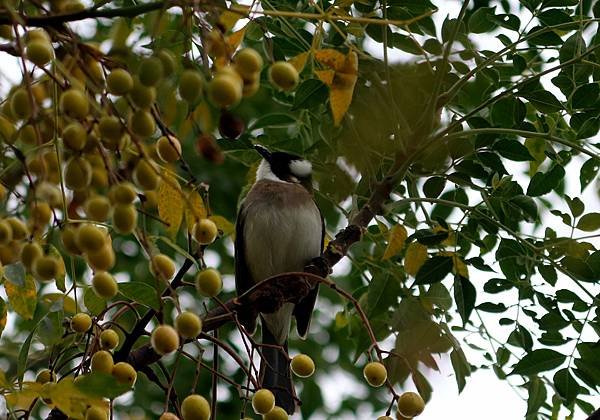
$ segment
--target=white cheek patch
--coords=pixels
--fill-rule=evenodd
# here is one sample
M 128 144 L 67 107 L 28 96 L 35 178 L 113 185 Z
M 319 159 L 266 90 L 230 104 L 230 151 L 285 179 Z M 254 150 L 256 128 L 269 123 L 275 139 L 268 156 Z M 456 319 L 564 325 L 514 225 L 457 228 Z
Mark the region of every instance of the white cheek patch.
M 303 178 L 307 177 L 311 174 L 312 170 L 312 165 L 309 161 L 305 160 L 292 160 L 289 165 L 291 172 L 298 177 Z
M 285 182 L 276 176 L 272 171 L 268 162 L 263 159 L 260 164 L 257 170 L 256 175 L 256 181 L 264 180 L 268 180 L 280 182 Z

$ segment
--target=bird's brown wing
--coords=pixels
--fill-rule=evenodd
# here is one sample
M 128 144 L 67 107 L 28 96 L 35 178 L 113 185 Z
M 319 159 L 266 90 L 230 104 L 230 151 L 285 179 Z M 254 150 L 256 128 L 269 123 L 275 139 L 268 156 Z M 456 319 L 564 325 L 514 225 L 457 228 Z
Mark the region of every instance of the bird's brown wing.
M 310 325 L 311 320 L 318 293 L 319 286 L 318 285 L 310 291 L 309 294 L 297 303 L 294 308 L 293 315 L 296 319 L 296 325 L 299 336 L 304 339 L 306 338 Z M 320 251 L 322 254 L 324 248 L 325 228 L 323 216 L 319 208 L 319 212 L 321 219 L 321 238 Z
M 236 292 L 239 297 L 254 285 L 254 281 L 248 268 L 245 258 L 244 224 L 245 218 L 245 204 L 241 205 L 236 222 L 235 253 L 235 276 Z M 256 325 L 257 313 L 250 308 L 237 314 L 239 320 L 249 333 L 252 334 L 256 331 Z

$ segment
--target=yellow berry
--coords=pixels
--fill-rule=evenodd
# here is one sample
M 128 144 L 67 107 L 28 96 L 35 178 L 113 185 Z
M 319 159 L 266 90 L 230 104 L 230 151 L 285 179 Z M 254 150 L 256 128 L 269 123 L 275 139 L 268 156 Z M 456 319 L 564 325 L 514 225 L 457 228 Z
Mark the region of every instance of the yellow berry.
M 92 224 L 87 223 L 82 225 L 78 228 L 76 240 L 79 249 L 86 253 L 97 253 L 104 247 L 107 241 L 107 233 L 102 229 Z
M 391 417 L 386 415 L 382 416 L 381 416 L 376 419 L 378 420 L 395 420 Z
M 181 145 L 178 139 L 172 136 L 163 136 L 159 138 L 156 144 L 156 150 L 158 155 L 160 159 L 167 163 L 171 163 L 177 161 L 181 156 Z
M 71 322 L 71 326 L 72 330 L 78 333 L 82 333 L 88 331 L 92 324 L 92 319 L 88 314 L 84 313 L 77 313 L 72 317 Z
M 54 257 L 50 256 L 42 256 L 34 260 L 32 267 L 32 271 L 37 279 L 43 281 L 49 281 L 55 279 L 58 275 L 60 271 L 60 267 L 58 259 Z
M 103 408 L 98 406 L 90 406 L 86 411 L 85 416 L 85 420 L 106 420 L 108 419 L 108 415 L 107 411 Z
M 136 165 L 133 172 L 133 180 L 137 186 L 144 190 L 155 190 L 158 186 L 159 178 L 155 167 L 153 163 L 146 159 L 140 159 Z
M 197 394 L 193 394 L 186 397 L 183 401 L 181 405 L 181 412 L 183 420 L 208 420 L 211 414 L 210 405 L 207 400 L 203 397 Z
M 60 107 L 61 111 L 72 118 L 81 119 L 85 118 L 89 112 L 89 104 L 85 93 L 78 89 L 72 88 L 62 93 L 60 100 Z
M 10 225 L 7 221 L 1 219 L 0 224 L 0 244 L 7 244 L 13 240 L 13 233 L 12 229 Z
M 121 140 L 123 136 L 123 128 L 121 123 L 118 117 L 105 115 L 106 116 L 101 117 L 98 124 L 98 128 L 102 143 L 104 146 L 110 149 L 116 149 L 120 144 Z
M 65 127 L 62 134 L 63 141 L 66 147 L 72 150 L 79 151 L 83 150 L 86 144 L 87 140 L 87 133 L 83 126 L 79 122 L 74 122 Z
M 206 245 L 210 244 L 215 241 L 218 234 L 218 229 L 216 225 L 212 220 L 208 219 L 203 219 L 194 225 L 192 235 L 197 242 L 202 245 Z
M 27 43 L 26 48 L 26 55 L 29 60 L 38 66 L 41 67 L 45 66 L 53 57 L 53 49 L 51 43 L 46 40 L 37 39 L 33 39 Z
M 251 48 L 244 48 L 237 53 L 234 58 L 234 62 L 237 72 L 241 75 L 244 80 L 254 78 L 256 74 L 260 72 L 263 66 L 263 60 L 259 53 L 255 50 Z
M 86 188 L 91 184 L 92 174 L 92 168 L 89 162 L 85 159 L 79 156 L 72 156 L 67 162 L 65 167 L 64 176 L 65 185 L 72 190 L 82 190 Z
M 387 371 L 385 367 L 382 363 L 378 362 L 370 362 L 365 366 L 363 370 L 363 374 L 366 380 L 370 385 L 374 387 L 378 387 L 382 386 L 385 382 L 387 378 Z
M 263 415 L 271 411 L 275 406 L 275 398 L 273 394 L 270 390 L 266 389 L 258 389 L 255 393 L 252 399 L 252 406 L 255 413 Z
M 91 361 L 91 372 L 98 372 L 107 374 L 111 374 L 114 366 L 113 358 L 111 353 L 105 350 L 100 350 L 93 354 Z
M 114 70 L 108 75 L 107 80 L 107 85 L 109 93 L 119 96 L 126 94 L 132 90 L 134 84 L 133 79 L 127 70 L 119 68 Z
M 156 127 L 155 121 L 151 113 L 143 109 L 141 109 L 136 111 L 131 115 L 130 120 L 130 127 L 133 133 L 142 137 L 148 137 L 152 135 L 155 131 Z
M 165 412 L 160 416 L 159 420 L 181 420 L 174 414 L 169 412 Z
M 28 271 L 32 271 L 34 263 L 37 259 L 43 256 L 43 250 L 39 243 L 35 242 L 29 242 L 24 245 L 22 249 L 21 256 L 21 261 L 22 263 Z
M 102 349 L 111 350 L 115 349 L 119 343 L 119 336 L 117 332 L 112 329 L 109 329 L 102 331 L 99 338 L 100 342 L 100 346 Z
M 271 66 L 269 70 L 269 78 L 272 84 L 278 88 L 285 91 L 289 91 L 295 88 L 299 81 L 299 76 L 298 72 L 295 67 L 291 64 L 287 62 L 283 61 L 278 61 Z
M 32 113 L 31 106 L 29 95 L 26 89 L 20 88 L 13 93 L 10 102 L 11 110 L 14 115 L 20 119 L 26 119 L 30 117 Z
M 84 204 L 85 211 L 88 218 L 95 221 L 102 222 L 108 219 L 111 209 L 111 205 L 109 199 L 104 196 L 98 195 L 88 199 Z
M 9 144 L 13 144 L 16 140 L 15 136 L 16 130 L 14 124 L 5 117 L 0 114 L 0 141 L 2 141 Z
M 175 327 L 179 335 L 185 339 L 192 339 L 198 336 L 202 329 L 202 322 L 200 318 L 194 313 L 185 311 L 179 314 L 175 320 Z
M 118 292 L 118 285 L 116 281 L 112 275 L 106 272 L 100 271 L 95 274 L 92 279 L 92 285 L 93 289 L 97 296 L 106 299 L 110 299 L 114 297 Z
M 217 106 L 223 108 L 228 108 L 237 105 L 240 101 L 242 97 L 243 82 L 239 76 L 235 76 L 228 72 L 218 72 L 210 82 L 208 88 L 209 99 Z
M 107 271 L 113 268 L 115 264 L 116 260 L 116 256 L 112 248 L 111 244 L 107 243 L 99 252 L 95 253 L 87 253 L 85 257 L 87 262 L 94 270 L 103 271 Z
M 164 280 L 170 280 L 174 276 L 176 269 L 175 264 L 171 258 L 166 255 L 162 254 L 158 254 L 153 256 L 150 262 L 149 267 L 151 273 L 156 276 Z
M 202 94 L 204 83 L 204 79 L 200 73 L 194 70 L 189 69 L 183 71 L 180 78 L 179 85 L 179 93 L 182 99 L 183 99 L 189 103 L 193 103 L 197 101 Z
M 175 70 L 177 66 L 177 62 L 175 57 L 173 53 L 166 49 L 162 49 L 155 54 L 162 63 L 163 71 L 163 77 L 167 77 L 172 74 Z
M 67 225 L 61 232 L 61 240 L 66 251 L 74 255 L 78 255 L 82 254 L 82 252 L 77 245 L 76 239 L 77 233 L 77 228 L 72 225 Z
M 198 292 L 202 295 L 208 297 L 212 297 L 217 296 L 220 292 L 222 288 L 222 280 L 219 272 L 214 269 L 210 268 L 204 270 L 197 273 L 195 281 L 195 285 Z
M 112 219 L 113 223 L 113 227 L 118 233 L 123 234 L 128 234 L 132 233 L 135 229 L 137 225 L 137 212 L 134 205 L 128 204 L 118 204 L 114 206 L 113 211 Z
M 286 411 L 282 408 L 276 405 L 273 409 L 263 416 L 263 420 L 288 420 L 289 417 Z
M 52 215 L 52 210 L 47 202 L 40 201 L 34 201 L 31 206 L 31 211 L 30 220 L 37 226 L 43 225 L 47 225 L 51 221 Z
M 260 87 L 260 83 L 259 79 L 248 83 L 245 83 L 243 89 L 243 96 L 246 97 L 250 97 L 257 93 Z
M 291 368 L 292 372 L 298 376 L 304 378 L 309 377 L 314 374 L 315 369 L 315 365 L 313 360 L 307 355 L 303 354 L 298 355 L 294 356 L 291 362 Z
M 142 60 L 139 66 L 138 72 L 138 76 L 141 83 L 146 86 L 156 86 L 163 76 L 163 67 L 162 62 L 159 58 L 155 57 L 149 57 Z
M 133 88 L 130 93 L 130 97 L 133 102 L 137 107 L 145 109 L 150 107 L 154 102 L 156 98 L 156 89 L 153 87 L 149 87 L 145 86 L 136 78 L 134 82 Z
M 52 382 L 56 380 L 56 375 L 51 370 L 47 369 L 43 369 L 37 374 L 36 378 L 36 382 L 43 384 L 50 382 Z
M 415 417 L 421 414 L 425 407 L 425 403 L 421 396 L 414 392 L 405 392 L 398 398 L 398 412 L 402 415 L 409 418 Z
M 137 195 L 135 188 L 132 183 L 126 182 L 121 182 L 123 183 L 116 184 L 111 188 L 108 195 L 110 200 L 113 204 L 131 204 L 136 199 Z
M 158 354 L 163 355 L 170 353 L 176 350 L 179 346 L 179 337 L 176 331 L 173 327 L 166 325 L 160 325 L 152 332 L 151 339 L 151 344 L 153 348 Z
M 137 374 L 135 370 L 129 363 L 125 362 L 119 362 L 114 365 L 112 371 L 112 375 L 116 378 L 118 382 L 126 384 L 132 387 L 135 383 L 137 378 Z

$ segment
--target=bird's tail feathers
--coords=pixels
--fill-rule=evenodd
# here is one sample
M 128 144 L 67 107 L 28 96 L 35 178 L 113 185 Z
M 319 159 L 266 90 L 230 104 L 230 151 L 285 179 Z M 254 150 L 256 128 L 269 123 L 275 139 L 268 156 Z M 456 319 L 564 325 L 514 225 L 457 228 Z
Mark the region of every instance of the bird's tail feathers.
M 295 395 L 289 363 L 287 340 L 283 345 L 279 345 L 263 321 L 262 336 L 262 343 L 269 345 L 260 347 L 262 354 L 260 371 L 261 373 L 261 386 L 268 389 L 274 394 L 276 401 L 276 405 L 280 406 L 290 414 L 294 413 L 296 408 Z

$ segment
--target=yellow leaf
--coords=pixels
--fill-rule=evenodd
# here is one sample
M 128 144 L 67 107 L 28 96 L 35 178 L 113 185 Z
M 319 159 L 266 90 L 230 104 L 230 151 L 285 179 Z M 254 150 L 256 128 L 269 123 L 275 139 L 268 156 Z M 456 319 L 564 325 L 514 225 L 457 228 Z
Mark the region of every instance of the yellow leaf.
M 469 274 L 468 267 L 460 256 L 455 253 L 454 253 L 452 257 L 453 259 L 453 269 L 454 273 L 459 275 L 468 279 L 469 278 Z
M 182 222 L 184 209 L 184 197 L 178 182 L 171 174 L 165 173 L 158 189 L 158 207 L 159 217 L 164 221 L 168 223 L 167 233 L 172 237 L 176 235 Z
M 332 49 L 322 49 L 314 52 L 314 56 L 317 61 L 326 66 L 331 68 L 336 71 L 342 68 L 346 60 L 346 56 L 342 53 L 336 50 Z
M 219 230 L 223 232 L 224 235 L 229 235 L 234 233 L 235 231 L 235 225 L 222 216 L 216 215 L 212 216 L 208 218 L 213 221 L 216 225 Z
M 51 399 L 53 405 L 61 410 L 65 415 L 75 418 L 83 418 L 88 407 L 91 406 L 96 406 L 107 409 L 109 402 L 99 398 L 93 397 L 82 392 L 74 383 L 74 378 L 68 377 L 56 383 L 53 383 L 48 387 L 44 389 L 46 396 Z
M 398 254 L 403 248 L 408 235 L 405 227 L 401 225 L 396 225 L 392 227 L 389 233 L 388 240 L 388 244 L 384 252 L 382 259 L 386 260 Z
M 417 242 L 412 242 L 408 247 L 405 254 L 404 269 L 406 273 L 410 275 L 415 276 L 428 257 L 427 251 L 427 247 Z
M 12 389 L 13 386 L 12 385 L 7 379 L 4 371 L 2 370 L 0 370 L 0 390 L 11 389 Z
M 333 116 L 335 126 L 338 126 L 341 122 L 351 103 L 353 95 L 353 89 L 354 85 L 352 85 L 352 88 L 345 88 L 341 89 L 337 88 L 332 88 L 330 91 L 330 104 Z
M 288 60 L 290 64 L 292 64 L 299 74 L 304 69 L 309 53 L 308 51 L 299 54 L 292 58 Z
M 0 337 L 6 325 L 7 321 L 7 306 L 5 301 L 1 298 L 0 299 Z
M 9 393 L 5 395 L 6 402 L 8 407 L 14 410 L 17 409 L 25 409 L 29 408 L 34 400 L 40 396 L 42 384 L 34 382 L 23 382 L 23 389 L 18 391 Z
M 207 211 L 201 196 L 198 191 L 193 191 L 188 194 L 188 200 L 186 204 L 186 208 L 185 212 L 186 218 L 186 223 L 188 230 L 191 230 L 195 223 L 197 223 L 199 220 L 207 217 Z
M 332 240 L 333 238 L 326 232 L 324 238 L 324 243 L 323 250 L 324 252 L 327 248 L 329 244 Z
M 209 106 L 206 102 L 201 102 L 194 110 L 191 122 L 194 122 L 198 124 L 202 132 L 212 132 L 215 128 L 213 116 Z
M 68 313 L 72 313 L 73 314 L 77 312 L 77 310 L 74 299 L 67 295 L 60 293 L 49 293 L 42 296 L 39 300 L 52 304 L 58 301 L 62 306 L 64 311 Z
M 315 70 L 315 73 L 318 78 L 325 84 L 329 86 L 331 86 L 333 82 L 335 75 L 335 71 L 330 69 L 326 70 Z
M 5 289 L 10 304 L 14 311 L 22 317 L 26 319 L 32 319 L 37 303 L 37 293 L 35 281 L 31 275 L 25 275 L 24 284 L 22 287 L 9 281 L 5 281 Z
M 238 48 L 242 41 L 244 37 L 245 33 L 247 27 L 246 26 L 241 29 L 233 33 L 227 37 L 226 38 L 226 43 L 229 49 L 229 52 L 232 53 Z
M 219 17 L 219 22 L 227 31 L 232 29 L 237 21 L 244 17 L 243 13 L 238 12 L 234 12 L 226 10 Z M 251 9 L 247 6 L 238 5 L 236 9 L 242 9 L 249 10 Z

